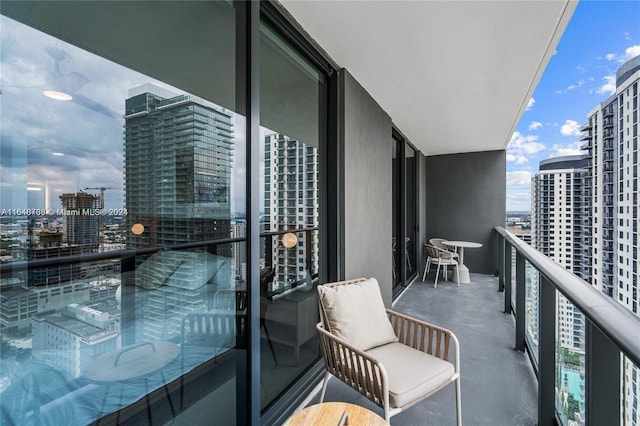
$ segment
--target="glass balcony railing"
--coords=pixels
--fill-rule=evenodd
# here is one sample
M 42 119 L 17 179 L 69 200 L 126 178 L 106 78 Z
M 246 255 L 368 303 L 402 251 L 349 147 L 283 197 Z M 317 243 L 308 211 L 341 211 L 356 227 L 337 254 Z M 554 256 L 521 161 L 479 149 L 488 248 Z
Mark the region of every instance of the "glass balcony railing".
M 538 424 L 557 424 L 569 426 L 611 424 L 634 425 L 638 418 L 640 393 L 640 341 L 638 334 L 640 318 L 608 296 L 590 285 L 557 263 L 551 260 L 501 227 L 496 227 L 499 253 L 499 289 L 504 290 L 505 312 L 513 312 L 516 320 L 515 335 L 516 349 L 528 351 L 538 379 Z

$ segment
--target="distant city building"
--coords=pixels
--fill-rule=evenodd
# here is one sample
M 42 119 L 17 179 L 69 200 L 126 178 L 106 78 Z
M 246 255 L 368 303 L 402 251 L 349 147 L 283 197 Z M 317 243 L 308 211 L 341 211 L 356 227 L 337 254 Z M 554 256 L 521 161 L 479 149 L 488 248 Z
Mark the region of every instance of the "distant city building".
M 68 244 L 74 244 L 80 246 L 83 253 L 98 251 L 99 246 L 100 226 L 100 200 L 99 196 L 94 195 L 80 191 L 76 193 L 63 193 L 60 198 L 64 212 L 64 229 L 65 239 Z
M 109 312 L 103 312 L 91 307 L 77 304 L 71 304 L 58 313 L 36 315 L 31 318 L 32 334 L 32 356 L 37 359 L 41 359 L 72 377 L 78 377 L 82 375 L 83 369 L 100 355 L 118 348 L 119 322 L 119 315 L 112 317 Z
M 140 235 L 128 234 L 127 243 L 128 248 L 151 247 L 230 237 L 230 198 L 231 174 L 234 152 L 232 114 L 226 110 L 196 97 L 184 94 L 179 95 L 151 84 L 146 84 L 131 89 L 125 107 L 125 136 L 124 145 L 125 167 L 125 202 L 128 213 L 127 222 L 128 230 L 136 223 L 143 224 L 145 231 Z
M 247 278 L 247 266 L 246 251 L 239 244 L 234 244 L 232 248 L 233 253 L 232 258 L 234 261 L 236 276 L 241 281 L 246 282 Z M 246 237 L 246 224 L 244 221 L 240 221 L 231 226 L 231 237 L 233 238 Z
M 587 123 L 582 127 L 584 143 L 582 147 L 589 161 L 589 178 L 585 183 L 585 204 L 588 208 L 584 216 L 590 220 L 590 227 L 586 229 L 583 244 L 589 250 L 593 267 L 590 283 L 639 316 L 640 293 L 639 289 L 640 247 L 638 240 L 640 220 L 638 216 L 639 199 L 638 154 L 638 129 L 639 125 L 638 96 L 638 86 L 640 82 L 640 55 L 621 65 L 616 74 L 616 92 L 589 112 Z M 622 424 L 640 424 L 640 369 L 625 361 L 624 375 L 625 397 Z
M 71 245 L 67 244 L 63 244 L 63 234 L 55 232 L 51 232 L 42 230 L 36 236 L 30 235 L 30 241 L 26 251 L 28 261 L 41 260 L 69 256 L 76 256 L 82 254 L 81 246 L 75 244 Z M 79 278 L 81 274 L 81 268 L 79 264 L 67 265 L 31 269 L 27 272 L 28 279 L 26 285 L 31 286 L 53 285 L 70 281 Z
M 287 229 L 313 228 L 318 226 L 318 173 L 319 165 L 317 148 L 280 134 L 273 134 L 265 137 L 265 232 Z M 270 253 L 265 254 L 271 257 L 269 264 L 273 265 L 275 270 L 274 284 L 287 283 L 304 279 L 308 271 L 317 271 L 319 262 L 318 251 L 319 238 L 317 232 L 296 233 L 297 239 L 295 247 L 287 248 L 274 240 Z
M 0 325 L 3 331 L 11 334 L 28 330 L 30 326 L 30 318 L 37 313 L 60 309 L 79 301 L 89 301 L 92 295 L 91 286 L 82 282 L 71 281 L 49 286 L 28 287 L 18 286 L 0 287 Z

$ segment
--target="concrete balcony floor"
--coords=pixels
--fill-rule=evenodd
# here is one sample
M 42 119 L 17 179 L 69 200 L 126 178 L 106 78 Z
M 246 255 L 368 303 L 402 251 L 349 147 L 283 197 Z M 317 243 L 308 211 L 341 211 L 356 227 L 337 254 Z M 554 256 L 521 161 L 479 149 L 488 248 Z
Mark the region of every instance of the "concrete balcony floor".
M 400 297 L 394 304 L 393 309 L 411 316 L 448 328 L 454 332 L 459 339 L 461 351 L 461 387 L 462 417 L 464 425 L 492 426 L 537 425 L 537 381 L 527 355 L 514 349 L 514 336 L 515 322 L 512 315 L 503 314 L 503 293 L 498 293 L 498 279 L 490 275 L 471 274 L 471 283 L 458 286 L 453 282 L 439 279 L 437 288 L 433 289 L 434 275 L 433 270 L 424 282 L 417 279 Z M 391 418 L 391 425 L 455 425 L 455 385 L 450 385 L 423 402 Z M 364 406 L 383 416 L 383 410 L 337 379 L 332 378 L 329 383 L 325 401 L 344 401 Z M 319 393 L 311 400 L 310 404 L 318 403 Z

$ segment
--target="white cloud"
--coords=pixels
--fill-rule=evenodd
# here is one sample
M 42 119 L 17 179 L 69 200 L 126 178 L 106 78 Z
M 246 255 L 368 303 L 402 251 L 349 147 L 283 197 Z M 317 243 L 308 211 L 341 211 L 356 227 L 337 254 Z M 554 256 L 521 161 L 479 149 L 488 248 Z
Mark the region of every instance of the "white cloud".
M 616 92 L 616 84 L 615 77 L 614 75 L 604 76 L 603 79 L 605 82 L 603 85 L 596 90 L 596 93 L 601 94 L 609 95 Z
M 533 121 L 529 124 L 528 130 L 533 131 L 538 129 L 542 127 L 543 125 L 541 122 Z
M 625 49 L 624 53 L 619 55 L 614 53 L 610 53 L 604 56 L 608 61 L 616 61 L 622 63 L 627 61 L 635 57 L 640 55 L 640 45 L 634 45 Z
M 534 105 L 536 101 L 535 100 L 533 97 L 529 100 L 527 107 L 526 106 L 526 110 L 530 110 Z
M 580 127 L 579 123 L 573 120 L 566 120 L 565 124 L 561 126 L 560 131 L 563 136 L 575 136 L 580 135 Z
M 552 151 L 548 158 L 571 155 L 579 155 L 584 153 L 580 148 L 582 144 L 580 141 L 576 141 L 567 145 L 554 144 L 552 148 L 551 147 Z
M 506 183 L 508 186 L 517 185 L 530 185 L 531 181 L 531 176 L 532 178 L 531 172 L 527 171 L 514 171 L 510 172 L 507 172 L 506 177 Z
M 585 84 L 585 81 L 582 79 L 577 82 L 577 83 L 569 85 L 566 89 L 562 90 L 558 90 L 554 93 L 559 94 L 563 94 L 573 90 L 577 89 L 581 87 Z
M 539 142 L 538 141 L 538 135 L 524 135 L 515 131 L 507 148 L 507 152 L 506 161 L 519 165 L 523 165 L 529 161 L 528 157 L 546 149 L 545 145 Z
M 546 148 L 544 144 L 538 142 L 538 135 L 524 135 L 516 131 L 513 135 L 509 144 L 508 149 L 509 153 L 530 155 L 542 151 Z
M 621 58 L 621 62 L 625 62 L 635 57 L 640 55 L 640 45 L 633 45 L 635 46 L 628 47 L 625 51 L 624 55 Z
M 531 172 L 522 170 L 520 171 L 514 171 L 506 173 L 506 202 L 508 211 L 529 211 L 531 207 Z
M 506 157 L 507 162 L 513 162 L 517 165 L 522 165 L 528 162 L 529 161 L 527 157 L 523 155 L 519 154 L 507 154 Z

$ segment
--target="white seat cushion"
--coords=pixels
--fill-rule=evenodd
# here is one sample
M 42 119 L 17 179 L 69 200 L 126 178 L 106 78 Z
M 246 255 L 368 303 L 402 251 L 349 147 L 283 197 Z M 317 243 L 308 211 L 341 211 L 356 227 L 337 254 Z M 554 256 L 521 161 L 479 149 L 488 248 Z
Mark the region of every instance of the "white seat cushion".
M 396 342 L 373 348 L 365 352 L 381 362 L 387 372 L 389 384 L 389 403 L 395 407 L 400 407 L 415 400 L 439 387 L 444 383 L 449 383 L 456 370 L 453 364 L 400 343 Z
M 364 351 L 374 347 L 398 341 L 387 315 L 385 309 L 377 280 L 373 278 L 361 282 L 331 287 L 318 286 L 318 290 L 320 306 L 329 324 L 324 324 L 331 333 L 345 340 L 357 348 Z

